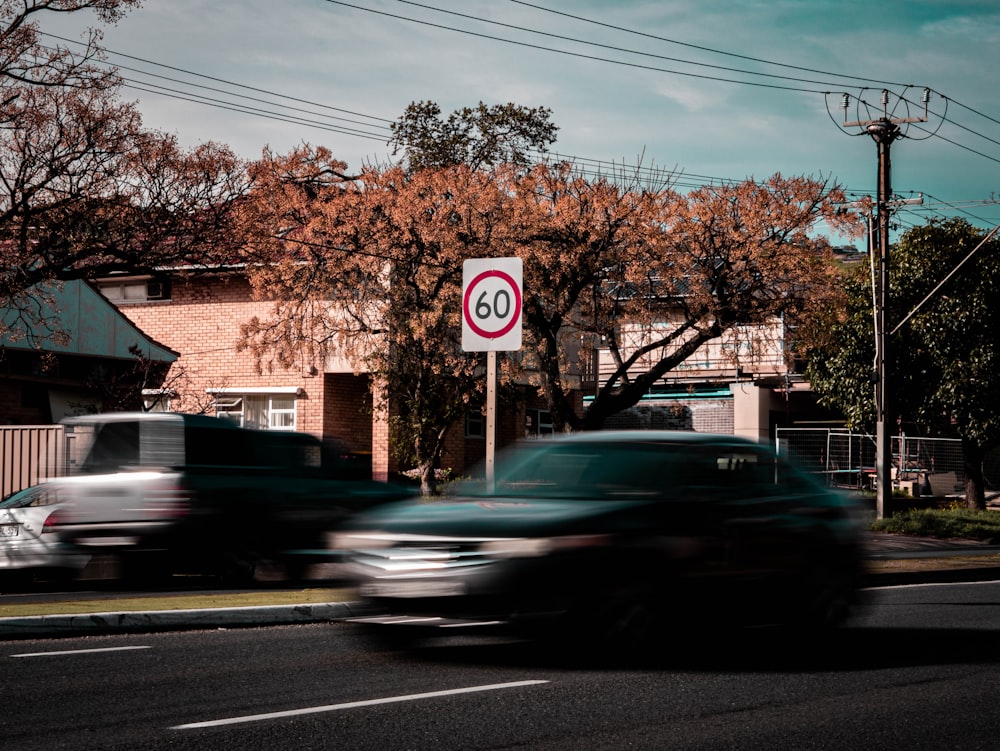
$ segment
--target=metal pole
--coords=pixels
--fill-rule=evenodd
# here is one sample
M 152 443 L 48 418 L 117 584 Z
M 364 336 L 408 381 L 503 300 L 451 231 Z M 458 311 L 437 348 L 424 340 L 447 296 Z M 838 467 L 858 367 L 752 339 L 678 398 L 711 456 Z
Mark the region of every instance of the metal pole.
M 486 472 L 487 494 L 492 495 L 495 488 L 495 460 L 496 438 L 496 412 L 497 354 L 496 350 L 488 350 L 487 355 L 487 402 L 486 425 Z
M 885 512 L 891 501 L 892 485 L 892 438 L 890 418 L 891 413 L 888 380 L 889 363 L 887 325 L 889 298 L 889 244 L 890 202 L 892 197 L 890 148 L 891 144 L 900 133 L 898 126 L 885 117 L 868 126 L 868 132 L 878 145 L 878 243 L 879 249 L 876 340 L 877 363 L 876 408 L 877 417 L 876 430 L 876 508 L 877 518 L 884 518 Z

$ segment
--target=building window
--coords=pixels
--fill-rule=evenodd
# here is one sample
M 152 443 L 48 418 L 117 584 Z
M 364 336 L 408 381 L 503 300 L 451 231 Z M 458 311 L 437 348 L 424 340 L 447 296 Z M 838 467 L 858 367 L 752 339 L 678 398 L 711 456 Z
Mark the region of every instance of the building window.
M 116 304 L 144 302 L 170 299 L 170 286 L 168 281 L 162 280 L 140 279 L 103 280 L 97 285 L 102 294 L 110 301 Z
M 550 411 L 545 410 L 527 409 L 525 419 L 525 437 L 531 439 L 542 437 L 549 437 L 553 435 L 553 428 Z
M 215 401 L 216 416 L 234 421 L 238 426 L 258 429 L 296 431 L 296 397 L 292 395 L 278 394 L 235 394 L 227 393 L 217 395 Z
M 477 438 L 486 439 L 486 420 L 485 416 L 481 411 L 477 410 L 466 414 L 465 427 L 465 438 Z
M 171 412 L 171 398 L 177 395 L 172 389 L 143 389 L 142 393 L 143 399 L 143 410 L 147 412 Z

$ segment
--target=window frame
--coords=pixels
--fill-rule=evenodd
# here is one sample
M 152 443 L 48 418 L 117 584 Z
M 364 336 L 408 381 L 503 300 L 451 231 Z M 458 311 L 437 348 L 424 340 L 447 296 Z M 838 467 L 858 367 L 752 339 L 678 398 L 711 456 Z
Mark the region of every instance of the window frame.
M 298 429 L 297 408 L 301 390 L 297 388 L 249 389 L 209 389 L 205 391 L 213 396 L 213 408 L 217 417 L 230 420 L 240 427 L 249 427 L 255 429 L 294 432 Z

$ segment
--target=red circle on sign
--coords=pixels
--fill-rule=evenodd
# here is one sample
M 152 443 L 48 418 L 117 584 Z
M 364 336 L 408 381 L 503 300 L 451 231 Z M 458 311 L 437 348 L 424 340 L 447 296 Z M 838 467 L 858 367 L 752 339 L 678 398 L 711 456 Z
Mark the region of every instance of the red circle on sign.
M 489 270 L 477 275 L 468 286 L 463 301 L 463 317 L 467 324 L 477 335 L 485 338 L 494 339 L 501 337 L 513 329 L 519 320 L 521 307 L 521 295 L 519 286 L 510 274 L 497 270 Z M 507 324 L 500 329 L 494 332 L 487 331 L 476 324 L 469 308 L 469 301 L 477 285 L 483 280 L 492 277 L 499 278 L 508 284 L 513 292 L 515 300 L 514 307 L 515 313 Z

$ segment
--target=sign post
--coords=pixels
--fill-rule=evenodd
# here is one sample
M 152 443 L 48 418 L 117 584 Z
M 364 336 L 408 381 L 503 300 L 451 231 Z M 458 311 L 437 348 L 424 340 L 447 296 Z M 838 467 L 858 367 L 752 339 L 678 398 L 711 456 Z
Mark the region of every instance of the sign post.
M 488 492 L 493 493 L 496 443 L 496 408 L 497 352 L 519 350 L 521 346 L 522 283 L 523 279 L 521 258 L 467 259 L 463 266 L 462 320 L 462 350 L 468 352 L 486 351 L 487 355 L 486 473 Z

